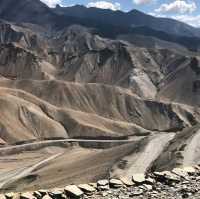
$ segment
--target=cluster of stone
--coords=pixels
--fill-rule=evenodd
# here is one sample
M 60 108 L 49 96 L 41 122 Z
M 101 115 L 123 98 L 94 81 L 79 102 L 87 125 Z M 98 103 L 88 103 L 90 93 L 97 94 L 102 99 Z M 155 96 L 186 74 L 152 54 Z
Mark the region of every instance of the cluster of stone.
M 99 199 L 105 198 L 112 199 L 117 199 L 140 198 L 147 199 L 151 198 L 170 199 L 175 198 L 179 199 L 186 198 L 200 198 L 200 169 L 199 165 L 194 167 L 176 168 L 171 171 L 166 171 L 150 173 L 148 175 L 142 174 L 134 174 L 131 179 L 122 178 L 120 179 L 99 180 L 97 183 L 93 183 L 76 185 L 69 185 L 64 188 L 58 188 L 50 190 L 40 190 L 32 192 L 20 193 L 6 193 L 0 195 L 0 199 L 69 199 L 88 199 L 92 198 Z

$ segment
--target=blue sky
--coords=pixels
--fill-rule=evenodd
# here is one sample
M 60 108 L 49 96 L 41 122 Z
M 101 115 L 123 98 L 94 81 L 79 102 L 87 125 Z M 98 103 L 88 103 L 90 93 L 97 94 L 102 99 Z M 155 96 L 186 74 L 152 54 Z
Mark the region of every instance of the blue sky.
M 200 27 L 200 0 L 40 0 L 42 1 L 51 7 L 54 7 L 57 3 L 63 6 L 69 6 L 77 4 L 84 5 L 88 7 L 98 7 L 104 9 L 104 8 L 108 8 L 114 10 L 119 10 L 128 11 L 133 9 L 137 9 L 155 16 L 164 17 L 168 17 L 176 19 L 197 27 Z

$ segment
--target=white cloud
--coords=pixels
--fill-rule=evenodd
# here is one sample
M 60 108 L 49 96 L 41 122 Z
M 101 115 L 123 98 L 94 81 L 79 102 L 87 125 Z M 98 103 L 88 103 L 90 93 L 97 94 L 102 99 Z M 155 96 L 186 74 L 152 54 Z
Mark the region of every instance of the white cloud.
M 156 17 L 167 18 L 171 18 L 185 23 L 191 25 L 191 26 L 200 28 L 200 15 L 186 15 L 188 14 L 182 15 L 168 15 L 152 12 L 154 13 L 148 13 L 148 14 Z
M 154 0 L 133 0 L 134 3 L 138 5 L 143 4 L 147 4 L 152 2 Z
M 200 15 L 193 16 L 185 15 L 179 15 L 175 16 L 172 16 L 172 18 L 183 22 L 191 25 L 195 27 L 200 27 Z
M 167 15 L 153 12 L 149 12 L 148 14 L 154 16 L 154 17 L 167 18 Z
M 113 3 L 105 1 L 99 1 L 95 2 L 92 2 L 88 3 L 87 7 L 94 7 L 104 9 L 108 9 L 116 11 L 116 10 L 120 10 L 121 6 L 120 3 Z
M 42 2 L 46 4 L 50 7 L 54 7 L 58 4 L 60 4 L 62 0 L 39 0 Z
M 186 13 L 190 13 L 194 12 L 197 8 L 197 6 L 195 2 L 187 2 L 183 0 L 175 0 L 174 2 L 167 4 L 163 4 L 157 9 L 154 11 L 161 13 L 179 13 L 183 14 Z

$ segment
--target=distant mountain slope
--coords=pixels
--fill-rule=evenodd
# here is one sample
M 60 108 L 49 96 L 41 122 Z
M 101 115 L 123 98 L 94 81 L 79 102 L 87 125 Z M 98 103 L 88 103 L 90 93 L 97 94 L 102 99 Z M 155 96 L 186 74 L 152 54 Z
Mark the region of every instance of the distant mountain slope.
M 146 49 L 144 44 L 143 48 L 133 45 L 127 42 L 103 38 L 90 32 L 87 28 L 75 25 L 71 26 L 60 32 L 57 36 L 50 39 L 45 38 L 41 43 L 41 34 L 38 38 L 36 33 L 30 35 L 35 35 L 35 40 L 38 45 L 28 45 L 32 40 L 26 29 L 16 26 L 9 26 L 9 24 L 1 27 L 7 27 L 0 30 L 2 41 L 0 44 L 0 73 L 4 78 L 30 79 L 45 80 L 54 79 L 82 83 L 100 83 L 127 88 L 129 88 L 139 96 L 152 99 L 165 88 L 168 86 L 169 81 L 165 81 L 170 75 L 176 77 L 175 82 L 182 78 L 176 75 L 176 71 L 184 67 L 190 69 L 190 62 L 194 55 L 185 49 L 181 49 L 181 45 L 154 40 L 159 44 L 164 45 L 160 47 L 152 46 Z M 5 30 L 10 33 L 10 37 L 4 37 Z M 173 49 L 165 49 L 166 46 Z M 183 81 L 187 84 L 187 78 Z M 178 95 L 179 91 L 177 91 L 174 95 Z
M 194 51 L 199 51 L 200 47 L 200 39 L 199 37 L 195 37 L 181 36 L 180 35 L 178 36 L 174 34 L 165 33 L 167 32 L 165 31 L 160 31 L 153 29 L 149 27 L 144 27 L 140 26 L 142 27 L 137 27 L 132 29 L 129 38 L 133 37 L 136 35 L 140 35 L 148 37 L 153 37 L 161 40 L 170 42 L 175 43 L 176 43 L 185 47 L 189 50 Z
M 193 58 L 188 66 L 181 67 L 177 69 L 171 74 L 163 80 L 163 85 L 158 93 L 158 98 L 163 99 L 169 101 L 173 101 L 181 103 L 188 104 L 194 106 L 200 106 L 200 63 L 199 58 Z
M 172 19 L 164 18 L 159 18 L 151 16 L 137 10 L 133 10 L 129 12 L 126 13 L 121 11 L 117 11 L 107 10 L 95 8 L 87 8 L 83 6 L 75 5 L 77 6 L 67 7 L 62 7 L 58 6 L 54 9 L 51 9 L 56 13 L 62 15 L 71 16 L 81 18 L 92 19 L 104 24 L 107 23 L 111 25 L 116 25 L 116 21 L 117 22 L 117 26 L 126 27 L 130 27 L 145 26 L 153 29 L 158 30 L 165 32 L 169 34 L 173 34 L 183 36 L 196 37 L 200 37 L 200 31 L 197 29 L 186 24 Z
M 12 21 L 19 22 L 27 22 L 37 24 L 44 25 L 50 28 L 54 27 L 59 28 L 63 28 L 69 25 L 73 24 L 77 24 L 84 25 L 88 27 L 93 27 L 101 30 L 104 35 L 121 34 L 119 33 L 129 32 L 131 28 L 141 26 L 145 26 L 149 28 L 165 32 L 169 34 L 174 34 L 178 36 L 195 37 L 200 37 L 200 30 L 178 21 L 172 19 L 162 18 L 158 18 L 148 15 L 136 10 L 131 11 L 126 13 L 121 11 L 116 11 L 106 10 L 95 8 L 87 8 L 83 6 L 63 7 L 57 6 L 56 8 L 52 9 L 47 6 L 43 3 L 38 0 L 18 0 L 17 5 L 15 0 L 0 0 L 0 18 Z
M 6 20 L 15 22 L 20 23 L 31 23 L 41 25 L 49 29 L 50 30 L 53 28 L 62 28 L 69 25 L 75 23 L 77 23 L 81 20 L 76 20 L 75 18 L 71 17 L 60 16 L 56 14 L 47 6 L 39 0 L 18 0 L 16 4 L 16 0 L 0 0 L 0 18 Z

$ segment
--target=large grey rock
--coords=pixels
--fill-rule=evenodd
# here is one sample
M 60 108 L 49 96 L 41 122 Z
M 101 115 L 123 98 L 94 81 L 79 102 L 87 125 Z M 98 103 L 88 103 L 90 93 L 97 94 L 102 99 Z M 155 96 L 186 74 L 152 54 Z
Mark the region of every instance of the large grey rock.
M 84 192 L 75 185 L 69 185 L 67 186 L 66 186 L 64 190 L 65 190 L 66 195 L 69 196 L 77 198 L 83 198 L 84 193 L 82 193 Z
M 46 195 L 41 198 L 43 199 L 52 199 L 52 197 L 48 195 Z
M 39 199 L 43 197 L 43 195 L 38 191 L 34 191 L 33 194 L 35 197 Z
M 13 197 L 11 198 L 14 199 L 20 199 L 21 195 L 20 193 L 15 193 Z
M 12 199 L 14 197 L 15 193 L 13 192 L 8 192 L 10 193 L 6 193 L 5 195 L 7 199 Z
M 146 179 L 145 180 L 145 175 L 141 173 L 137 174 L 134 174 L 132 177 L 133 181 L 136 183 L 144 183 Z
M 180 176 L 177 175 L 169 171 L 165 171 L 161 172 L 154 172 L 155 176 L 157 176 L 160 180 L 164 180 L 172 182 L 179 182 L 180 180 Z
M 106 180 L 100 180 L 97 182 L 97 186 L 105 186 L 109 184 L 109 181 L 105 179 Z
M 43 196 L 47 194 L 47 190 L 43 189 L 38 190 L 38 192 Z
M 79 186 L 78 184 L 78 188 L 80 188 L 85 194 L 86 192 L 86 194 L 95 192 L 96 190 L 94 187 L 87 184 L 80 184 Z
M 145 184 L 143 185 L 146 190 L 151 191 L 153 188 L 153 186 L 148 184 Z
M 132 191 L 129 195 L 131 197 L 135 196 L 139 196 L 143 194 L 145 192 L 141 189 L 136 190 Z
M 133 186 L 135 184 L 132 179 L 130 179 L 126 177 L 123 177 L 119 179 L 125 184 L 123 185 L 125 185 L 129 187 L 129 186 Z
M 0 194 L 0 199 L 6 199 L 6 196 L 4 194 Z
M 114 188 L 118 188 L 123 186 L 123 182 L 121 180 L 117 179 L 110 179 L 109 184 L 110 182 L 110 186 Z
M 26 193 L 22 193 L 20 197 L 20 199 L 36 199 L 36 198 L 33 194 L 32 192 L 24 192 Z
M 195 174 L 196 173 L 196 169 L 194 167 L 190 166 L 186 167 L 184 167 L 183 170 L 189 174 Z
M 145 179 L 145 183 L 148 184 L 152 185 L 153 184 L 155 183 L 155 179 L 154 179 L 150 177 L 149 177 Z
M 101 191 L 105 190 L 109 190 L 110 186 L 109 188 L 109 181 L 107 180 L 99 180 L 97 183 L 98 190 L 103 190 Z
M 188 174 L 184 169 L 180 168 L 175 168 L 172 170 L 172 174 L 173 173 L 177 175 L 186 179 L 188 179 L 189 175 Z
M 96 190 L 97 188 L 97 183 L 89 183 L 89 185 L 95 188 Z
M 53 189 L 55 190 L 51 190 L 49 193 L 49 195 L 53 198 L 61 198 L 63 194 L 63 190 L 59 189 Z

